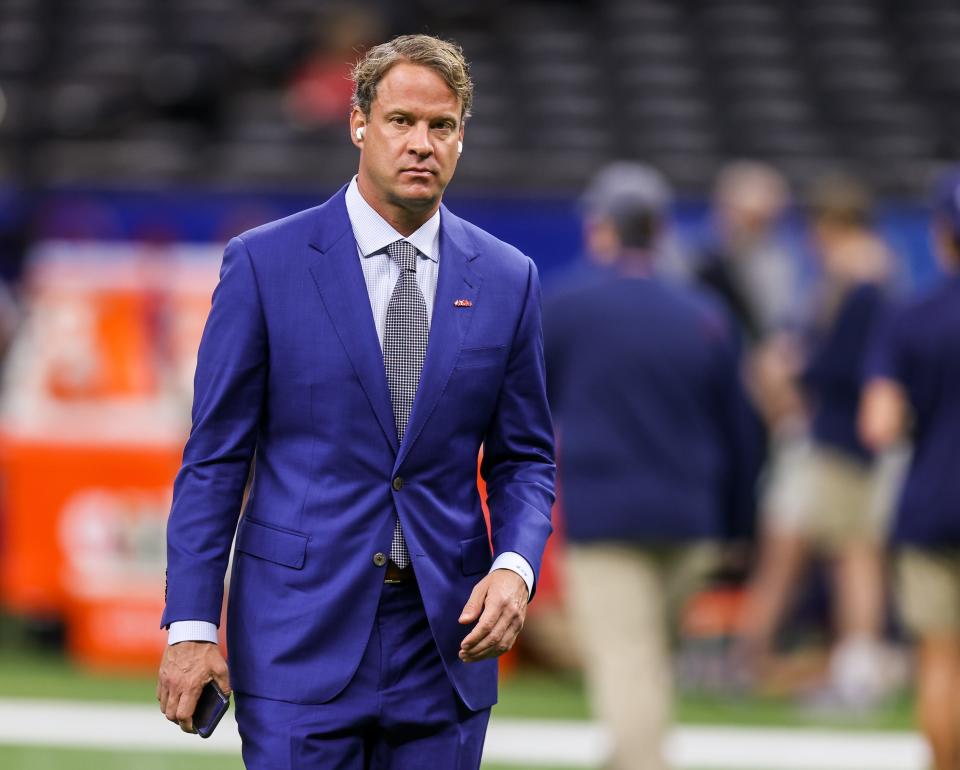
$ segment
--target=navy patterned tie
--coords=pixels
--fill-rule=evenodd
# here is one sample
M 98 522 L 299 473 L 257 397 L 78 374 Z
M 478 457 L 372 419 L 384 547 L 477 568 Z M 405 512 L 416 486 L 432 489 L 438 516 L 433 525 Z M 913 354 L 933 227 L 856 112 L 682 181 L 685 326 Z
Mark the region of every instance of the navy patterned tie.
M 386 373 L 398 438 L 402 442 L 419 383 L 427 346 L 429 331 L 426 303 L 416 280 L 417 251 L 413 245 L 404 240 L 399 240 L 387 246 L 387 254 L 401 269 L 387 308 L 383 350 Z M 399 568 L 408 567 L 410 560 L 399 519 L 396 523 L 390 557 Z

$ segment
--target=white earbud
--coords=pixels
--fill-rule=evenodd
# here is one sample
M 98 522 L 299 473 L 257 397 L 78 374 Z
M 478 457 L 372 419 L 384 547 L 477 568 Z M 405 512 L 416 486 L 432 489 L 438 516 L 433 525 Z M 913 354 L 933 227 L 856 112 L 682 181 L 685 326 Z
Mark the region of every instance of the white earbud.
M 458 155 L 462 154 L 463 148 L 463 142 L 458 140 L 457 145 L 457 149 Z
M 364 136 L 365 128 L 361 126 L 356 129 L 355 134 L 358 141 L 362 141 Z

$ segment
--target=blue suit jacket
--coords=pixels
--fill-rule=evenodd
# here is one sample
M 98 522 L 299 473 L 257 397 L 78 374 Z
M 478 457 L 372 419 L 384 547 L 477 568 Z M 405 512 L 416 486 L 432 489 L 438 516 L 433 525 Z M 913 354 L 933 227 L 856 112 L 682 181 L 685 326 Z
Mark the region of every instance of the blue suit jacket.
M 191 619 L 219 622 L 225 570 L 234 533 L 236 540 L 228 613 L 228 643 L 232 683 L 236 691 L 293 702 L 320 704 L 344 689 L 359 663 L 374 622 L 384 574 L 373 555 L 389 552 L 395 517 L 399 514 L 434 637 L 454 686 L 470 709 L 485 708 L 496 701 L 496 661 L 463 664 L 457 655 L 466 630 L 457 619 L 472 589 L 491 566 L 492 557 L 476 484 L 476 459 L 482 442 L 494 552 L 516 551 L 538 572 L 550 525 L 555 473 L 551 422 L 546 399 L 537 274 L 532 260 L 442 208 L 439 277 L 428 348 L 417 395 L 403 443 L 398 445 L 382 356 L 342 190 L 323 205 L 249 231 L 229 243 L 198 354 L 192 429 L 176 481 L 168 529 L 168 592 L 162 623 Z M 237 527 L 245 485 L 253 456 L 257 455 L 250 497 Z

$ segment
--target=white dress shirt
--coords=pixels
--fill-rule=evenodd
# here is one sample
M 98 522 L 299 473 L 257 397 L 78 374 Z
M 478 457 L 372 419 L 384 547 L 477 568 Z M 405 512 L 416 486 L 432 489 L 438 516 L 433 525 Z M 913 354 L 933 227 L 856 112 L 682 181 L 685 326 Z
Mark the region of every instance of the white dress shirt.
M 400 272 L 398 265 L 387 255 L 386 246 L 403 238 L 417 249 L 418 257 L 416 279 L 426 304 L 428 323 L 432 322 L 433 308 L 436 292 L 440 254 L 440 214 L 439 210 L 417 230 L 405 238 L 376 212 L 360 194 L 355 176 L 347 188 L 345 199 L 348 215 L 357 245 L 359 259 L 367 289 L 377 333 L 382 350 L 388 304 Z M 189 620 L 172 622 L 169 627 L 168 645 L 184 641 L 199 641 L 218 642 L 217 626 L 207 621 Z M 533 587 L 533 571 L 526 559 L 516 552 L 504 552 L 495 559 L 489 571 L 508 569 L 522 576 L 530 594 Z

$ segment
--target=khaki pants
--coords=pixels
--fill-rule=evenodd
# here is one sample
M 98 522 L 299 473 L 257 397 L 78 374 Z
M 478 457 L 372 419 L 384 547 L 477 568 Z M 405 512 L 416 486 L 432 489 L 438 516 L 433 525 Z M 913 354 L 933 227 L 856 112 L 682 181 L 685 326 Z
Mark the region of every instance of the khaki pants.
M 570 545 L 567 551 L 571 614 L 583 654 L 588 693 L 594 713 L 608 728 L 614 741 L 610 770 L 664 770 L 663 743 L 672 717 L 672 679 L 669 634 L 670 622 L 681 609 L 684 600 L 697 588 L 716 562 L 717 548 L 707 544 L 655 547 L 608 543 Z
M 919 637 L 951 636 L 956 637 L 960 632 L 960 549 L 953 547 L 930 549 L 907 546 L 900 549 L 896 559 L 896 573 L 897 579 L 896 596 L 901 616 L 909 631 Z
M 873 464 L 864 464 L 832 448 L 798 440 L 783 443 L 775 450 L 762 506 L 768 530 L 776 533 L 802 535 L 816 547 L 834 556 L 848 545 L 862 542 L 879 543 L 884 540 L 891 511 L 903 478 L 908 458 L 903 450 L 886 452 Z

